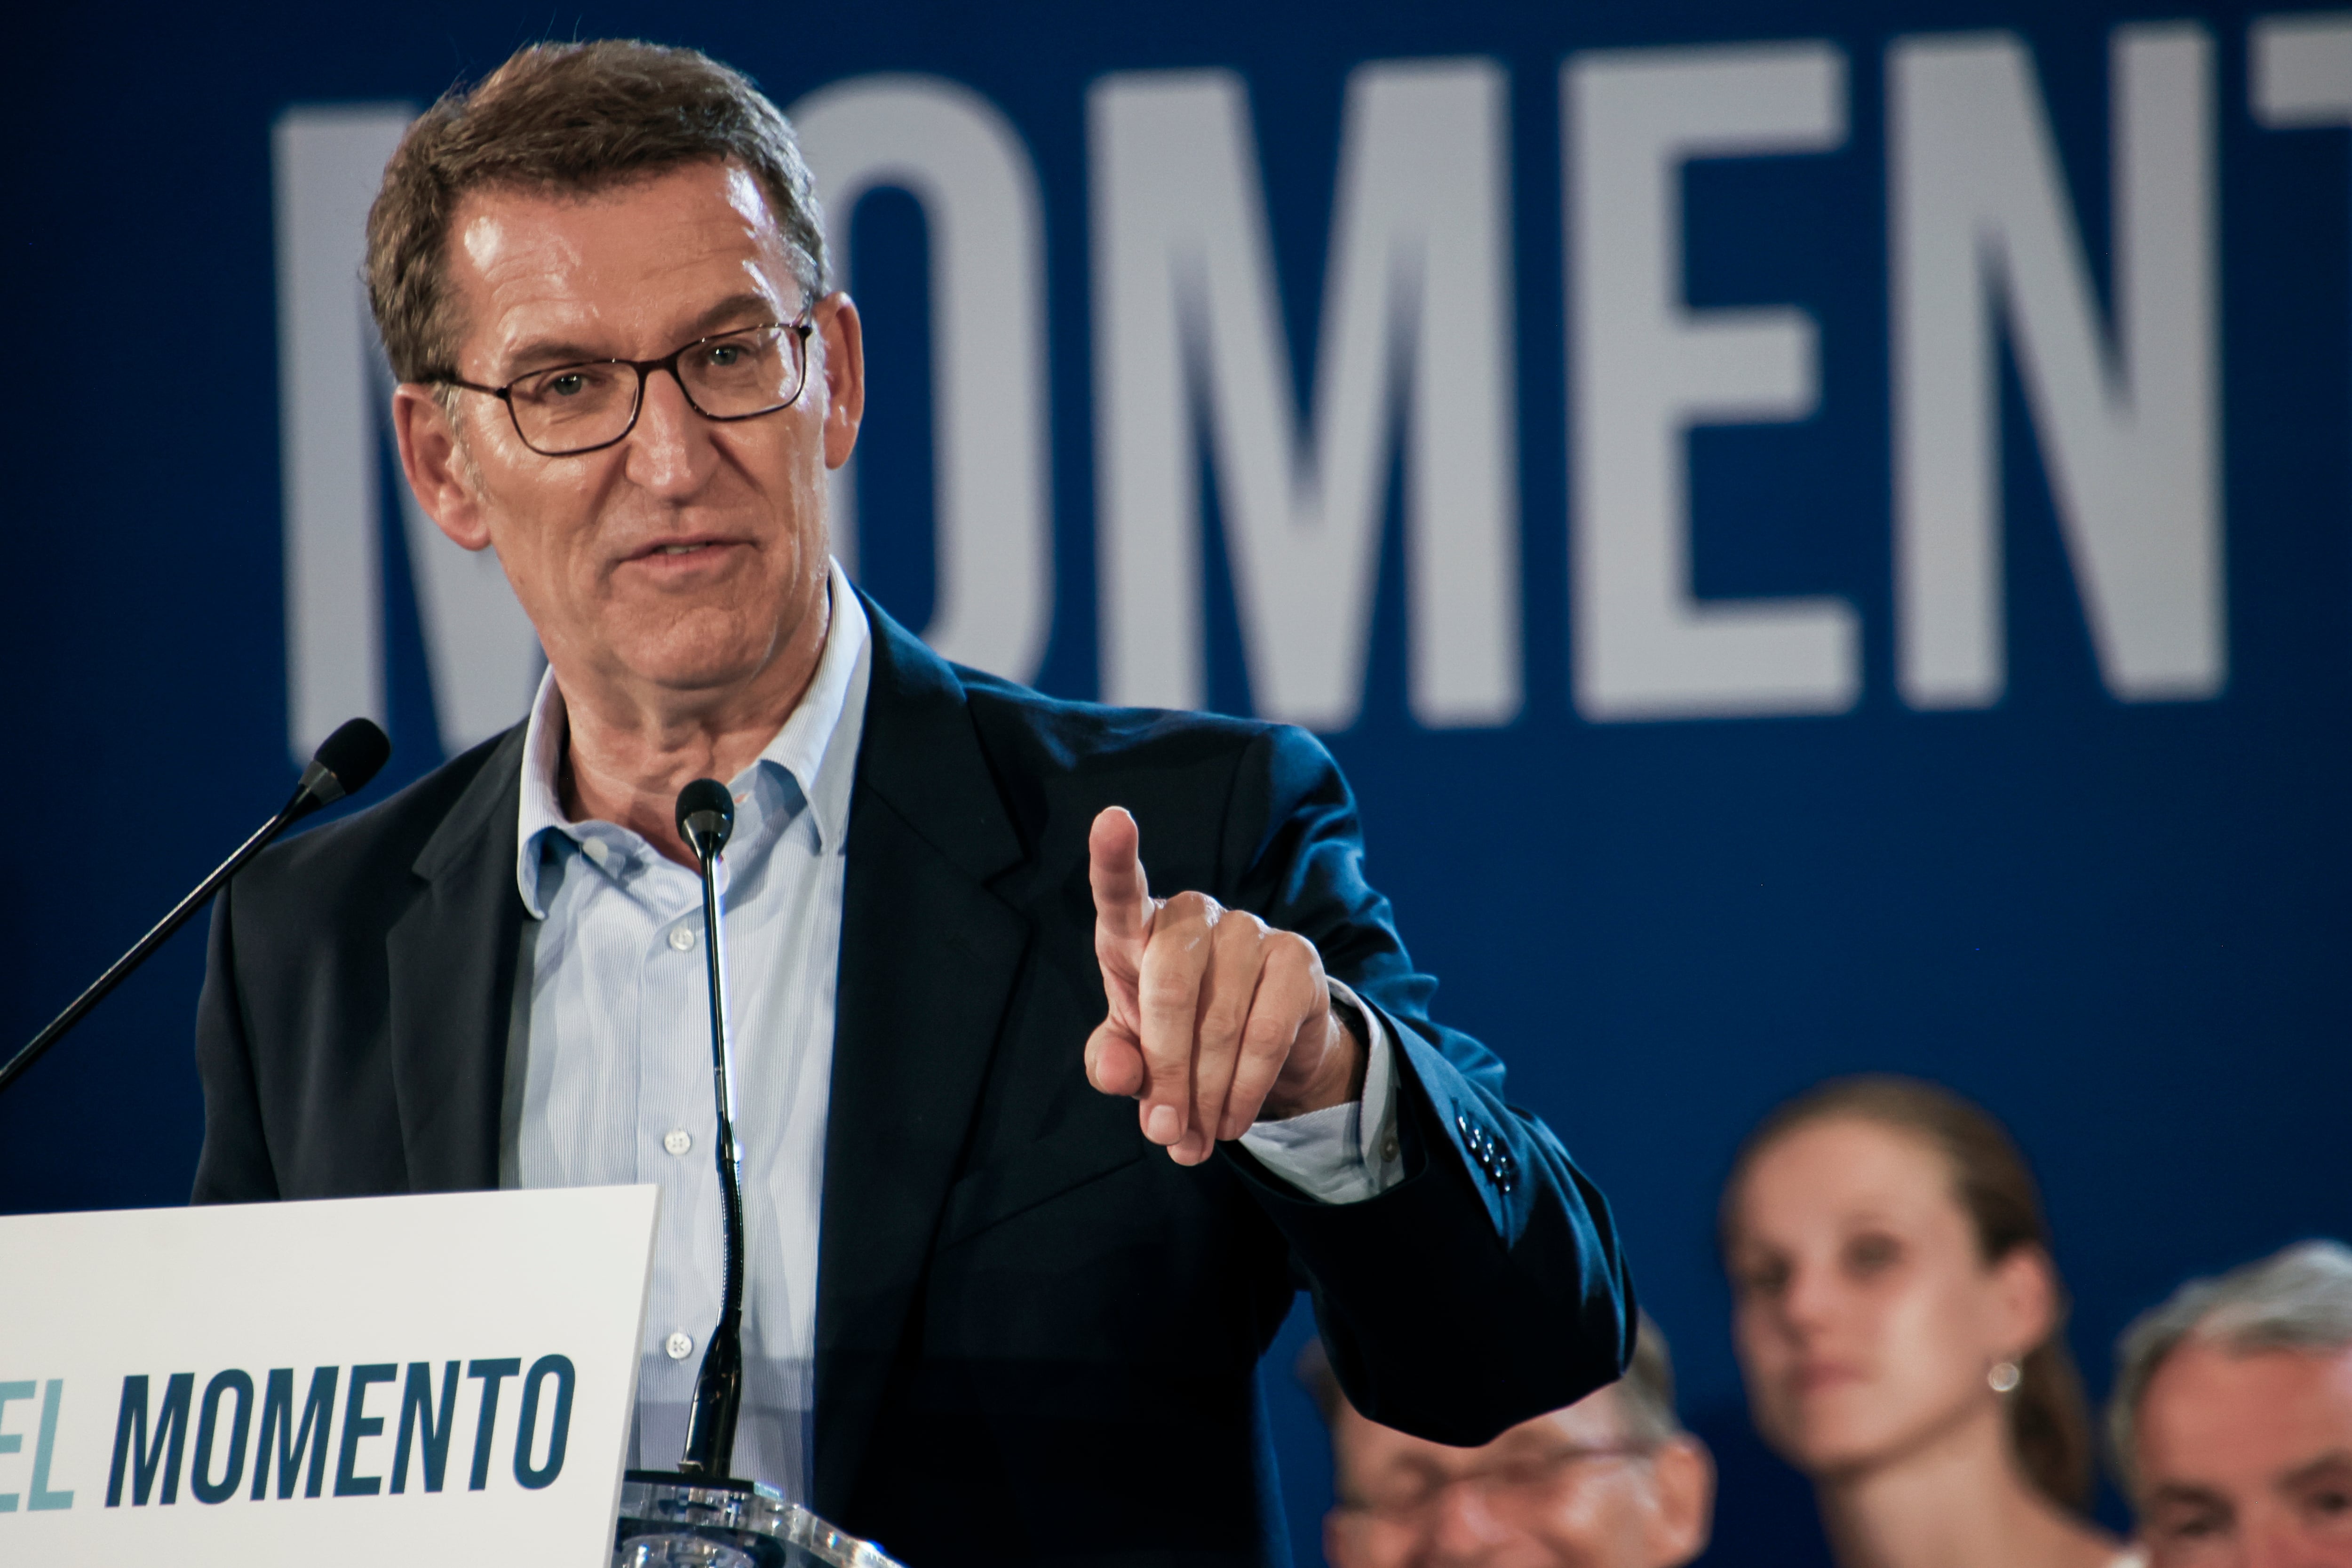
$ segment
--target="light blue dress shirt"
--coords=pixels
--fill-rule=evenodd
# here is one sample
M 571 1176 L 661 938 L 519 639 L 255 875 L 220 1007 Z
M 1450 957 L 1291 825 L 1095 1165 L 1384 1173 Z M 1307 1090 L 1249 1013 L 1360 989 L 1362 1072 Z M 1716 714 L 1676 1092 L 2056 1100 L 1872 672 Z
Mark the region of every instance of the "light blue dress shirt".
M 604 821 L 568 821 L 556 785 L 568 725 L 552 670 L 542 680 L 526 729 L 517 881 L 528 912 L 509 1044 L 501 1156 L 501 1184 L 523 1187 L 653 1184 L 662 1190 L 641 1355 L 633 1466 L 675 1467 L 706 1336 L 719 1315 L 724 1268 L 698 877 L 632 831 Z M 730 781 L 737 823 L 719 866 L 729 1016 L 746 1223 L 745 1384 L 735 1471 L 804 1498 L 813 1395 L 818 1241 L 849 812 L 870 673 L 871 629 L 838 564 L 831 574 L 832 626 L 817 668 L 801 701 L 755 763 Z M 1254 1128 L 1243 1141 L 1263 1162 L 1312 1196 L 1333 1203 L 1370 1196 L 1399 1177 L 1390 1051 L 1378 1018 L 1335 981 L 1334 994 L 1357 1010 L 1373 1037 L 1363 1101 Z

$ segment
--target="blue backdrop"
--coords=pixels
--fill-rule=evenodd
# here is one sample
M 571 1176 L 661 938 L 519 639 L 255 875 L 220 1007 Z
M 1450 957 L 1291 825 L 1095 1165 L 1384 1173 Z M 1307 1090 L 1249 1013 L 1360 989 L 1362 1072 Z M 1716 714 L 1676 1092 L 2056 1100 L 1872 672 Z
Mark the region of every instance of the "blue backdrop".
M 856 501 L 858 575 L 909 626 L 942 625 L 950 543 L 964 542 L 963 632 L 1058 694 L 1177 697 L 1317 721 L 1361 795 L 1371 864 L 1449 1017 L 1505 1053 L 1519 1100 L 1547 1117 L 1616 1203 L 1644 1300 L 1674 1338 L 1687 1415 L 1724 1467 L 1715 1563 L 1822 1561 L 1803 1488 L 1747 1434 L 1710 1228 L 1732 1147 L 1768 1106 L 1833 1071 L 1921 1072 L 1981 1100 L 2013 1128 L 2044 1181 L 2080 1360 L 2101 1394 L 2116 1331 L 2179 1278 L 2352 1224 L 2347 697 L 2352 699 L 2352 185 L 2327 83 L 2256 68 L 2261 11 L 2210 7 L 2168 31 L 2109 3 L 1671 4 L 1608 7 L 1201 0 L 1178 7 L 870 3 L 835 12 L 677 2 L 585 7 L 53 7 L 16 26 L 5 257 L 9 571 L 0 590 L 5 852 L 0 1039 L 25 1039 L 283 796 L 305 729 L 294 689 L 373 691 L 397 746 L 382 794 L 434 765 L 468 726 L 436 659 L 429 566 L 382 465 L 297 450 L 294 341 L 356 296 L 305 305 L 291 273 L 320 206 L 300 136 L 336 106 L 416 104 L 550 32 L 690 42 L 751 72 L 779 102 L 880 72 L 924 74 L 912 98 L 1002 119 L 1002 167 L 1034 170 L 1034 264 L 953 247 L 919 179 L 882 170 L 832 226 L 867 323 L 872 394 Z M 185 932 L 0 1107 L 0 1211 L 161 1205 L 184 1197 L 202 1131 L 190 1031 L 202 932 Z M 1249 379 L 1211 347 L 1215 320 L 1267 351 L 1302 450 L 1343 376 L 1317 367 L 1346 331 L 1382 390 L 1360 451 L 1325 440 L 1321 472 L 1370 476 L 1361 552 L 1283 568 L 1217 421 Z M 1035 289 L 1039 479 L 1029 511 L 974 521 L 936 437 L 950 420 L 1001 417 L 944 388 L 938 342 L 973 317 L 943 281 L 961 258 L 980 294 Z M 1343 212 L 1472 218 L 1496 266 L 1403 243 L 1396 296 L 1363 332 L 1335 312 Z M 1174 281 L 1176 479 L 1155 497 L 1115 483 L 1150 454 L 1117 425 L 1151 379 L 1152 294 L 1120 258 L 1130 240 Z M 1119 117 L 1159 86 L 1169 103 L 1244 107 L 1240 184 L 1180 138 L 1184 180 L 1121 187 L 1118 161 L 1168 151 Z M 1313 584 L 1369 627 L 1332 700 L 1282 687 L 1296 653 L 1262 627 Z M 1311 1412 L 1287 1382 L 1296 1318 L 1268 1370 L 1297 1550 L 1312 1563 L 1328 1476 Z M 1104 542 L 1140 539 L 1160 502 L 1182 515 L 1202 588 L 1146 605 Z M 1763 390 L 1678 386 L 1671 348 L 1715 324 L 1762 332 Z M 355 574 L 296 581 L 295 472 L 342 485 L 304 524 L 352 547 Z M 2054 164 L 1932 135 L 1938 102 L 1987 127 L 2046 125 Z M 1381 180 L 1379 125 L 1427 131 L 1474 165 Z M 382 636 L 331 668 L 292 625 L 357 603 Z M 1152 615 L 1198 640 L 1198 660 L 1159 676 L 1113 665 Z M 1434 500 L 1414 501 L 1415 473 L 1501 423 L 1509 437 Z M 1500 544 L 1456 598 L 1415 596 L 1436 551 Z M 1214 273 L 1264 255 L 1275 314 L 1253 323 Z M 1413 445 L 1433 384 L 1492 412 Z M 1700 648 L 1708 606 L 1755 618 L 1759 650 Z M 1986 427 L 1970 437 L 1948 393 L 1969 364 L 1989 369 Z M 1380 81 L 1437 82 L 1443 103 L 1380 121 Z M 1973 474 L 1990 485 L 1976 534 L 1933 529 Z M 1996 609 L 1969 595 L 1969 538 L 1991 549 Z M 2054 232 L 2087 293 L 2032 260 Z M 521 676 L 467 710 L 521 716 Z M 1732 71 L 1694 110 L 1692 66 Z M 1446 315 L 1450 276 L 1488 312 Z M 1455 685 L 1423 667 L 1458 643 Z

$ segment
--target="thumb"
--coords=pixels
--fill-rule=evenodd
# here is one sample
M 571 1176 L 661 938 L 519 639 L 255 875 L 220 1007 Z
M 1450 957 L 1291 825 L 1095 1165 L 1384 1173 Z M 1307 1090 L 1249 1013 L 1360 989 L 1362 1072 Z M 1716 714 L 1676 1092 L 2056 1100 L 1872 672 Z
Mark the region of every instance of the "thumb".
M 1148 878 L 1139 855 L 1139 829 L 1131 815 L 1121 806 L 1108 806 L 1096 816 L 1089 833 L 1089 879 L 1097 917 L 1097 939 L 1139 943 L 1149 938 L 1155 910 L 1149 893 Z

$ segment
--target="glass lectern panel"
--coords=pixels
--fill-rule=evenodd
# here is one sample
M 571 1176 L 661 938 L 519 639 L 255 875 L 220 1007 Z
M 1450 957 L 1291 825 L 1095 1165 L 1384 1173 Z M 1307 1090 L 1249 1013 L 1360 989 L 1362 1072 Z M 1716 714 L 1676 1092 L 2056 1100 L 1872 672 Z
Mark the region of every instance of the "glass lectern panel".
M 614 1561 L 614 1568 L 900 1568 L 873 1543 L 850 1536 L 767 1487 L 740 1482 L 711 1482 L 646 1472 L 629 1472 L 622 1490 Z

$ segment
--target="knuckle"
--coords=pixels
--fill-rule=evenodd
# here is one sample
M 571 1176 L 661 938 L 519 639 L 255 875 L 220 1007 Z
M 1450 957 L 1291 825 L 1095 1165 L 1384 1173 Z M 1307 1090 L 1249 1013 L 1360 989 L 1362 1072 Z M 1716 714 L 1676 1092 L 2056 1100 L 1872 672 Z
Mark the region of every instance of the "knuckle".
M 1276 933 L 1259 918 L 1245 911 L 1224 911 L 1214 927 L 1214 939 L 1220 953 L 1258 953 L 1265 950 L 1269 937 Z
M 1296 933 L 1284 931 L 1274 933 L 1273 943 L 1286 967 L 1294 968 L 1311 977 L 1321 973 L 1320 953 L 1309 940 Z
M 1195 891 L 1184 891 L 1172 896 L 1164 903 L 1165 913 L 1188 925 L 1214 926 L 1225 911 L 1216 900 L 1205 894 Z
M 1246 1018 L 1243 999 L 1225 995 L 1213 995 L 1201 1013 L 1201 1038 L 1204 1046 L 1217 1047 L 1236 1039 L 1244 1034 Z
M 1156 1013 L 1190 1012 L 1194 1005 L 1197 994 L 1196 976 L 1186 971 L 1163 964 L 1145 974 L 1139 988 L 1139 994 L 1144 1008 Z
M 1279 1018 L 1267 1014 L 1253 1019 L 1244 1039 L 1244 1049 L 1250 1057 L 1261 1059 L 1280 1059 L 1286 1058 L 1297 1031 L 1297 1020 L 1294 1018 Z

